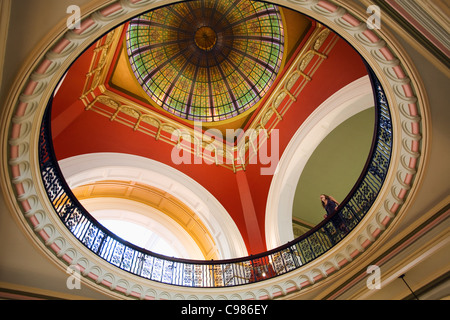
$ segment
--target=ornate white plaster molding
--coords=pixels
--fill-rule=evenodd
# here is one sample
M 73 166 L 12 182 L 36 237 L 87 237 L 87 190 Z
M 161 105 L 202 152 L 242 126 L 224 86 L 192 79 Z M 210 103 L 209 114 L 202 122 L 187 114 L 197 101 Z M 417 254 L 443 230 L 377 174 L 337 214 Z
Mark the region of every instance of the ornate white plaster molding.
M 374 70 L 385 90 L 391 108 L 394 133 L 394 141 L 391 167 L 384 186 L 371 210 L 363 221 L 337 246 L 319 258 L 297 270 L 269 280 L 238 287 L 214 289 L 180 288 L 149 281 L 120 270 L 92 254 L 78 242 L 54 216 L 40 180 L 39 165 L 37 157 L 39 129 L 43 113 L 49 99 L 61 76 L 78 55 L 100 35 L 129 18 L 161 5 L 176 2 L 152 0 L 122 0 L 112 2 L 85 17 L 79 30 L 71 31 L 60 29 L 53 38 L 48 38 L 38 47 L 42 49 L 27 63 L 26 70 L 13 86 L 2 119 L 3 134 L 2 185 L 11 209 L 17 216 L 25 232 L 42 250 L 45 254 L 63 269 L 69 264 L 79 265 L 84 276 L 83 283 L 116 298 L 161 299 L 266 299 L 300 290 L 328 277 L 358 256 L 379 237 L 390 223 L 395 223 L 406 209 L 420 180 L 428 143 L 428 110 L 426 98 L 417 73 L 406 55 L 401 49 L 394 38 L 384 30 L 369 30 L 366 25 L 367 14 L 352 3 L 342 7 L 337 0 L 324 1 L 314 0 L 279 0 L 274 2 L 306 14 L 333 29 L 356 48 Z
M 68 184 L 72 188 L 102 180 L 133 181 L 155 187 L 168 193 L 177 198 L 195 212 L 208 229 L 214 240 L 219 252 L 219 256 L 223 259 L 229 259 L 248 255 L 245 243 L 236 225 L 226 210 L 215 197 L 193 179 L 173 168 L 153 160 L 133 155 L 114 153 L 95 153 L 76 156 L 59 161 L 61 170 Z

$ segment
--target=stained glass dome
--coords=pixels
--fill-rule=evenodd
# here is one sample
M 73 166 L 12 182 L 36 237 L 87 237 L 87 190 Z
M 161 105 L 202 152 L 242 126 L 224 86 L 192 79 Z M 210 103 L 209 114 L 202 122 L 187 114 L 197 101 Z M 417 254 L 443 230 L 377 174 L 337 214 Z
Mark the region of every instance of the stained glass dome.
M 271 87 L 281 66 L 284 44 L 284 33 L 281 16 L 277 6 L 256 1 L 240 0 L 197 0 L 183 2 L 153 10 L 131 20 L 127 28 L 126 37 L 127 52 L 132 69 L 139 83 L 146 92 L 160 107 L 181 118 L 208 122 L 225 120 L 240 114 L 254 106 Z

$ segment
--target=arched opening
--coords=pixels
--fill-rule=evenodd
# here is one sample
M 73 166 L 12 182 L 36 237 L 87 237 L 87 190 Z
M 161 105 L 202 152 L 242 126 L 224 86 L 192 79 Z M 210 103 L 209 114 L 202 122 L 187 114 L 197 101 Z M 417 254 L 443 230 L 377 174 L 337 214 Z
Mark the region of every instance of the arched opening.
M 372 86 L 368 77 L 364 77 L 355 81 L 334 94 L 315 110 L 313 114 L 305 121 L 292 138 L 281 159 L 271 185 L 266 212 L 266 234 L 269 249 L 275 248 L 291 241 L 295 238 L 292 227 L 292 222 L 296 193 L 301 175 L 310 158 L 324 139 L 345 121 L 365 110 L 373 108 L 374 100 Z M 320 192 L 308 202 L 314 207 L 314 203 L 319 203 Z M 369 130 L 373 136 L 373 119 Z M 346 192 L 351 192 L 351 187 L 343 191 L 345 199 Z M 364 164 L 370 150 L 366 150 Z M 345 172 L 342 172 L 341 178 L 345 178 Z M 308 230 L 316 224 L 309 226 Z M 357 182 L 356 178 L 352 183 Z M 313 214 L 317 213 L 315 209 Z

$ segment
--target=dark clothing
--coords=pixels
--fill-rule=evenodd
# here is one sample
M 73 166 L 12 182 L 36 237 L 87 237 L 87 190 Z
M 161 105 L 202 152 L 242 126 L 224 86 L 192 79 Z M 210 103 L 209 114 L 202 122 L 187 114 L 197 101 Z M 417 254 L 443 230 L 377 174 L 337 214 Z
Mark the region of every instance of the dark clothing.
M 325 209 L 327 213 L 327 216 L 332 215 L 330 214 L 334 213 L 338 206 L 338 204 L 332 200 L 330 199 L 328 199 L 326 206 L 325 204 Z
M 337 215 L 330 219 L 331 225 L 332 223 L 333 228 L 329 228 L 331 227 L 329 225 L 325 226 L 325 229 L 332 243 L 334 243 L 339 240 L 335 240 L 334 237 L 335 235 L 345 233 L 347 232 L 347 228 L 341 216 Z M 325 209 L 327 213 L 325 217 L 328 217 L 335 213 L 338 207 L 338 203 L 330 199 L 328 199 L 326 206 L 325 204 Z

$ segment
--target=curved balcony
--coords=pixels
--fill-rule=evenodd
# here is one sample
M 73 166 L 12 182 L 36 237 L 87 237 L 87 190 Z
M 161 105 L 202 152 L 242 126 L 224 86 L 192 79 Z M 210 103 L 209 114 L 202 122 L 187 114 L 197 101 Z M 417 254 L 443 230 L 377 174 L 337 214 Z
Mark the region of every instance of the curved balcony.
M 366 215 L 380 192 L 389 168 L 393 136 L 390 112 L 383 89 L 375 75 L 368 67 L 375 99 L 376 121 L 372 147 L 363 172 L 351 191 L 335 213 L 327 218 L 307 233 L 292 241 L 275 249 L 256 255 L 228 260 L 208 261 L 178 259 L 154 253 L 136 246 L 118 237 L 95 220 L 76 198 L 67 184 L 61 172 L 53 150 L 50 120 L 51 108 L 50 100 L 40 129 L 39 152 L 40 169 L 44 187 L 56 213 L 67 228 L 76 238 L 95 254 L 116 267 L 143 278 L 172 285 L 179 286 L 204 288 L 238 286 L 265 280 L 287 273 L 302 267 L 328 251 L 350 233 Z

